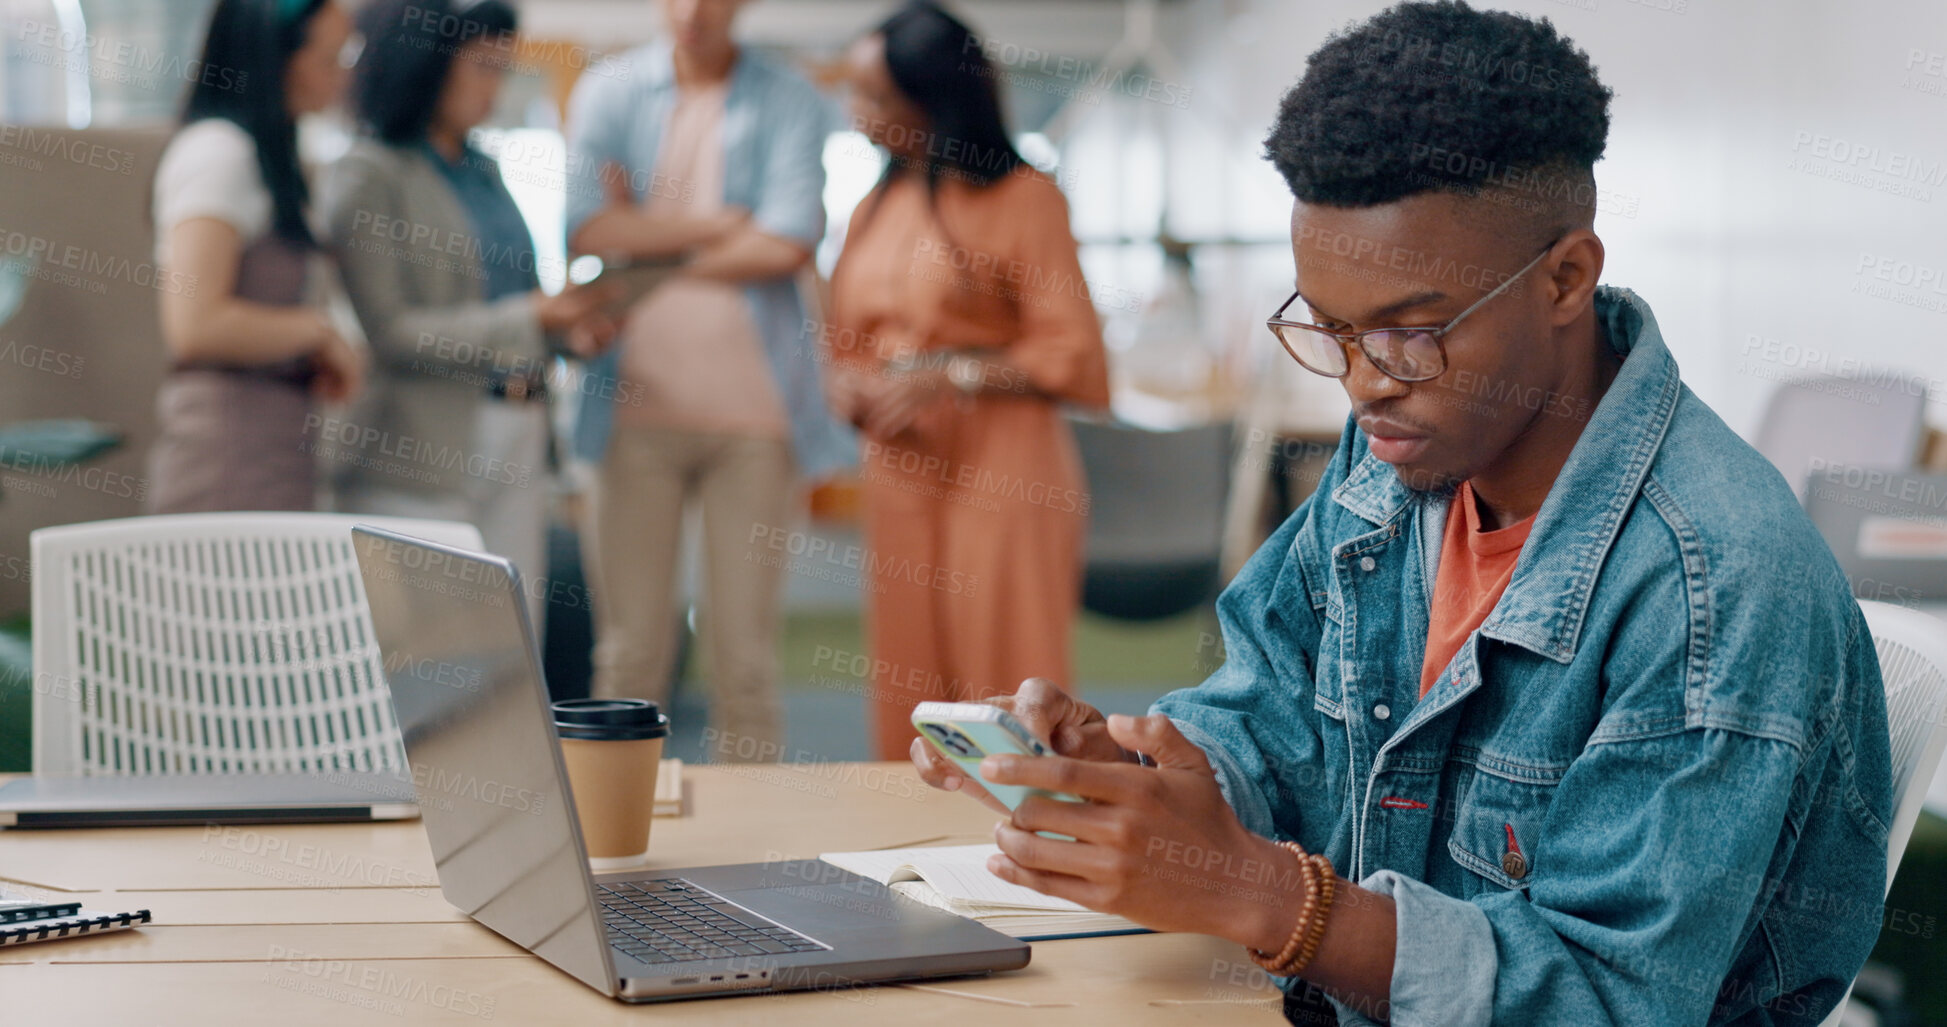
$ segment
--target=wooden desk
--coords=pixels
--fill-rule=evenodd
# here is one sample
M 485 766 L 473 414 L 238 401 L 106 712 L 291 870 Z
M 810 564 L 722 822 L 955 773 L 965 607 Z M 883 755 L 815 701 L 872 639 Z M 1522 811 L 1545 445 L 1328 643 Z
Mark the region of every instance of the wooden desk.
M 631 1006 L 606 998 L 456 912 L 440 895 L 423 829 L 415 821 L 382 824 L 0 832 L 0 880 L 73 894 L 94 909 L 150 908 L 157 922 L 140 930 L 0 949 L 0 999 L 12 1024 L 15 1010 L 34 1010 L 64 1024 L 324 1025 L 425 1023 L 604 1024 L 642 1021 L 725 1024 L 965 1024 L 972 1019 L 1003 1017 L 1011 1024 L 1102 1022 L 1119 1024 L 1282 1023 L 1278 994 L 1242 951 L 1220 940 L 1194 935 L 1142 935 L 1035 943 L 1030 967 L 1013 973 L 944 982 Z M 903 763 L 685 767 L 691 801 L 685 817 L 657 819 L 651 843 L 656 865 L 673 867 L 813 856 L 824 851 L 987 840 L 993 817 L 969 799 L 930 790 Z

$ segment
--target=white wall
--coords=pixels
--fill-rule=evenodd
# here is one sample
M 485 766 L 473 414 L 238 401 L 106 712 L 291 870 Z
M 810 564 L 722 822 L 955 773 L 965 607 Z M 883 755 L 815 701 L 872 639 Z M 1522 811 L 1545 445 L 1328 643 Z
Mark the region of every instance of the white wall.
M 1737 429 L 1749 434 L 1778 379 L 1810 371 L 1905 369 L 1936 380 L 1928 420 L 1947 428 L 1947 56 L 1947 3 L 1933 0 L 1518 0 L 1484 5 L 1548 17 L 1587 51 L 1616 96 L 1608 156 L 1597 167 L 1598 184 L 1611 200 L 1596 223 L 1609 247 L 1608 281 L 1633 287 L 1651 303 L 1691 386 Z M 1097 97 L 1066 139 L 1062 179 L 1084 242 L 1153 234 L 1166 207 L 1168 228 L 1187 238 L 1258 240 L 1260 245 L 1201 251 L 1198 274 L 1210 333 L 1241 358 L 1284 374 L 1260 319 L 1289 291 L 1288 192 L 1258 152 L 1278 99 L 1328 32 L 1385 8 L 1380 0 L 1166 0 L 1159 37 L 1181 67 L 1148 69 L 1162 80 L 1161 103 L 1093 92 L 1094 62 L 1070 78 L 1046 79 L 1052 59 L 1002 69 L 1041 75 L 1038 88 Z M 1124 8 L 1111 0 L 964 0 L 953 5 L 988 39 L 1099 63 L 1124 31 Z M 889 11 L 892 0 L 760 0 L 743 17 L 747 39 L 831 51 Z M 652 0 L 549 0 L 525 5 L 530 29 L 612 44 L 656 31 Z M 1157 284 L 1154 251 L 1091 244 L 1084 260 L 1116 339 L 1125 336 Z M 1858 167 L 1819 156 L 1818 147 L 1835 145 L 1869 153 Z M 1863 167 L 1866 185 L 1821 177 Z M 1868 285 L 1894 290 L 1891 298 L 1854 291 Z M 1881 266 L 1908 285 L 1875 279 Z M 1874 188 L 1900 184 L 1908 196 Z
M 970 3 L 947 1 L 978 29 L 1001 38 L 1033 38 L 1045 49 L 1065 53 L 1083 53 L 1113 41 L 1122 18 L 1120 6 L 1112 0 L 1041 0 L 1032 4 L 1008 0 L 976 0 Z M 755 0 L 739 15 L 738 34 L 745 41 L 762 46 L 790 46 L 835 51 L 898 8 L 898 0 Z M 657 0 L 525 0 L 520 3 L 523 30 L 532 36 L 576 40 L 596 47 L 613 48 L 649 38 L 661 30 L 660 5 Z
M 1582 0 L 1593 7 L 1531 0 L 1490 5 L 1547 17 L 1590 53 L 1604 82 L 1616 91 L 1608 156 L 1597 167 L 1598 186 L 1634 203 L 1635 217 L 1599 212 L 1596 226 L 1608 245 L 1607 281 L 1633 287 L 1652 304 L 1688 383 L 1735 428 L 1748 434 L 1778 376 L 1821 367 L 1806 351 L 1825 353 L 1823 368 L 1840 373 L 1842 358 L 1913 370 L 1936 380 L 1929 420 L 1947 426 L 1947 57 L 1947 10 L 1941 0 L 1880 0 L 1871 4 L 1802 0 L 1688 0 L 1680 13 L 1662 9 L 1681 0 Z M 1203 170 L 1177 177 L 1172 205 L 1187 232 L 1259 236 L 1284 232 L 1290 201 L 1275 173 L 1255 155 L 1281 93 L 1300 76 L 1304 58 L 1335 27 L 1383 9 L 1384 3 L 1274 0 L 1188 0 L 1171 11 L 1171 45 L 1184 60 L 1193 98 L 1189 109 L 1160 111 L 1180 166 Z M 1816 176 L 1850 166 L 1814 156 L 1820 135 L 1876 150 L 1874 183 L 1906 182 L 1910 197 Z M 1288 251 L 1277 281 L 1240 284 L 1267 312 L 1289 288 Z M 1933 275 L 1927 285 L 1900 287 L 1873 277 L 1882 260 L 1896 277 Z M 1854 292 L 1867 284 L 1893 286 L 1896 299 Z
M 1518 0 L 1493 5 L 1549 17 L 1592 55 L 1603 79 L 1616 91 L 1609 155 L 1596 169 L 1600 186 L 1623 203 L 1597 217 L 1609 250 L 1608 280 L 1636 288 L 1654 306 L 1690 384 L 1737 428 L 1748 433 L 1777 378 L 1808 370 L 1895 366 L 1941 380 L 1929 419 L 1947 427 L 1947 1 L 1925 0 Z M 1288 193 L 1258 151 L 1279 98 L 1327 32 L 1383 9 L 1380 0 L 1163 0 L 1159 37 L 1181 66 L 1149 68 L 1162 86 L 1146 101 L 1099 90 L 1102 60 L 1123 35 L 1128 8 L 1114 0 L 950 0 L 986 40 L 1012 54 L 1025 47 L 1060 56 L 1006 63 L 1021 127 L 1033 127 L 1060 98 L 1078 98 L 1085 113 L 1064 141 L 1063 183 L 1084 241 L 1148 237 L 1160 224 L 1185 237 L 1257 240 L 1259 245 L 1200 251 L 1199 276 L 1212 341 L 1287 374 L 1260 319 L 1289 291 Z M 757 0 L 743 16 L 742 34 L 751 41 L 830 54 L 897 5 L 895 0 Z M 527 31 L 617 49 L 655 34 L 660 24 L 656 0 L 525 0 Z M 1115 339 L 1125 338 L 1157 286 L 1155 251 L 1098 244 L 1085 247 L 1085 262 Z M 1817 155 L 1820 139 L 1869 154 L 1865 164 L 1903 162 L 1899 172 L 1865 170 L 1866 185 L 1821 177 L 1850 167 Z M 101 0 L 124 16 L 149 0 Z M 0 0 L 7 9 L 41 9 L 47 0 Z M 1904 287 L 1872 275 L 1880 267 L 1909 281 Z M 168 0 L 185 14 L 208 0 Z M 1894 290 L 1891 297 L 1854 291 L 1863 286 Z M 1872 187 L 1904 183 L 1910 196 Z M 1072 74 L 1058 58 L 1081 59 Z

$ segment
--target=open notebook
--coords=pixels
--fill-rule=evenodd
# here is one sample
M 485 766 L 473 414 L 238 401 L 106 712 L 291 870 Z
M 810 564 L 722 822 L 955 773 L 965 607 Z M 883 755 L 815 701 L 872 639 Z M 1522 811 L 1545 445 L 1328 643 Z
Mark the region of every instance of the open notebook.
M 1081 905 L 1001 880 L 985 869 L 986 858 L 999 850 L 992 844 L 822 854 L 821 860 L 889 886 L 892 890 L 921 903 L 963 916 L 1018 939 L 1035 940 L 1140 932 L 1148 930 L 1120 916 L 1091 911 Z

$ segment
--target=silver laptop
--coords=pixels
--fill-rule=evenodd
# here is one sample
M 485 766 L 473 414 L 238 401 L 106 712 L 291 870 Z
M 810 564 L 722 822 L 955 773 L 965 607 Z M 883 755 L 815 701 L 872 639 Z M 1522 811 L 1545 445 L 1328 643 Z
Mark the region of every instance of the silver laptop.
M 1028 945 L 973 922 L 908 901 L 878 883 L 813 859 L 595 875 L 589 871 L 517 570 L 509 561 L 361 525 L 353 530 L 356 552 L 399 718 L 443 895 L 474 919 L 596 989 L 626 1002 L 852 985 L 1018 969 L 1029 961 Z
M 31 776 L 0 785 L 0 828 L 126 827 L 216 823 L 227 824 L 305 823 L 407 819 L 417 815 L 413 783 L 402 775 L 379 772 L 325 771 L 309 774 L 189 774 L 138 776 Z

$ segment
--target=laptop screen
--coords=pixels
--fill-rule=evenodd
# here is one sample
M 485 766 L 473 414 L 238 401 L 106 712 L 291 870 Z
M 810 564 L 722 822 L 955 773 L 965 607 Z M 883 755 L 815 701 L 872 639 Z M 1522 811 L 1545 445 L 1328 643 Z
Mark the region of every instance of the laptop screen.
M 389 685 L 443 894 L 449 902 L 502 935 L 606 994 L 616 990 L 551 719 L 549 701 L 515 567 L 501 558 L 454 549 L 362 525 L 354 530 L 354 542 Z

